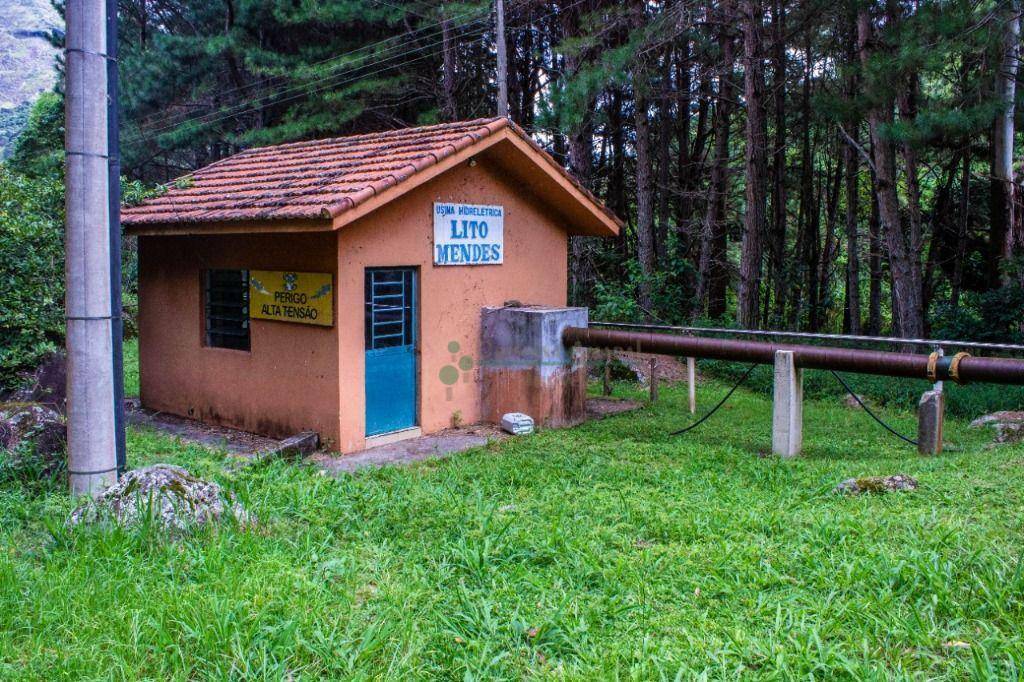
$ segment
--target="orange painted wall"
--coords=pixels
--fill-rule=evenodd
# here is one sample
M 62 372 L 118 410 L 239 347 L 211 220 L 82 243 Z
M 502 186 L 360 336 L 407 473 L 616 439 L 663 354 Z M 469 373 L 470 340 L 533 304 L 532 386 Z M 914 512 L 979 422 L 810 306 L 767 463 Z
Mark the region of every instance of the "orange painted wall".
M 567 288 L 567 232 L 539 203 L 482 158 L 476 166 L 462 164 L 335 233 L 140 237 L 140 379 L 143 404 L 149 408 L 278 437 L 306 429 L 316 429 L 332 449 L 348 453 L 365 447 L 364 363 L 364 272 L 366 267 L 409 266 L 419 267 L 419 422 L 425 434 L 449 427 L 457 413 L 464 424 L 479 421 L 481 414 L 478 359 L 481 309 L 515 299 L 525 304 L 566 305 Z M 252 320 L 250 353 L 204 347 L 201 272 L 209 268 L 233 268 L 335 272 L 335 327 L 325 328 L 282 322 Z M 434 201 L 501 205 L 505 208 L 503 265 L 434 267 L 433 262 L 433 205 Z M 475 363 L 450 390 L 438 377 L 443 366 L 456 363 L 465 355 Z M 448 351 L 449 342 L 459 343 L 459 353 Z
M 338 329 L 271 321 L 251 320 L 251 352 L 205 347 L 204 340 L 202 273 L 207 268 L 261 269 L 330 272 L 337 276 L 337 239 L 334 233 L 314 234 L 187 236 L 143 236 L 139 238 L 139 340 L 141 401 L 148 408 L 277 437 L 288 436 L 305 429 L 314 429 L 333 444 L 339 441 Z
M 340 451 L 347 452 L 361 449 L 364 444 L 364 268 L 386 266 L 418 266 L 420 275 L 419 408 L 420 424 L 425 434 L 449 427 L 456 412 L 464 423 L 478 422 L 481 416 L 479 374 L 475 369 L 479 348 L 481 307 L 517 300 L 525 304 L 566 305 L 567 292 L 567 232 L 538 202 L 510 183 L 483 158 L 474 168 L 464 163 L 339 231 L 339 294 L 337 315 L 341 351 L 340 370 L 341 386 L 355 389 L 342 392 Z M 505 207 L 503 265 L 459 266 L 433 266 L 433 205 L 434 201 L 497 205 Z M 474 359 L 474 370 L 462 374 L 450 392 L 438 377 L 443 366 L 456 363 L 465 354 Z M 461 351 L 453 355 L 447 348 L 450 342 L 458 342 Z

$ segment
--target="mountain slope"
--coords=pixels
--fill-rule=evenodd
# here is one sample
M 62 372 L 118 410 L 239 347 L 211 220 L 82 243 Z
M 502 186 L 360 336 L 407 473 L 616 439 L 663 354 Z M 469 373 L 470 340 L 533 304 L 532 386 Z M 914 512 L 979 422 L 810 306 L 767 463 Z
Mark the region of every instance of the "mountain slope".
M 4 0 L 0 5 L 0 158 L 6 156 L 5 150 L 21 129 L 31 106 L 40 93 L 52 88 L 56 79 L 55 58 L 57 51 L 49 41 L 50 32 L 63 30 L 62 19 L 48 0 Z

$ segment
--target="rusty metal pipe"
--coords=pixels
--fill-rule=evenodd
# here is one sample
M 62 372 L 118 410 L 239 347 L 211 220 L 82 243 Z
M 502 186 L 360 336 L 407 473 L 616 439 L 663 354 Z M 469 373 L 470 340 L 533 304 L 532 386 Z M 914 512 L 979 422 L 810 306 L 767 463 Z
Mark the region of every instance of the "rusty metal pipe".
M 650 353 L 773 365 L 776 351 L 793 351 L 797 367 L 929 380 L 929 357 L 925 355 L 867 350 L 694 337 L 640 332 L 629 332 L 590 328 L 568 327 L 563 332 L 562 338 L 565 345 L 613 349 Z M 1024 384 L 1024 360 L 983 357 L 964 357 L 958 364 L 958 383 L 982 382 L 1005 384 Z M 948 368 L 948 361 L 942 366 Z

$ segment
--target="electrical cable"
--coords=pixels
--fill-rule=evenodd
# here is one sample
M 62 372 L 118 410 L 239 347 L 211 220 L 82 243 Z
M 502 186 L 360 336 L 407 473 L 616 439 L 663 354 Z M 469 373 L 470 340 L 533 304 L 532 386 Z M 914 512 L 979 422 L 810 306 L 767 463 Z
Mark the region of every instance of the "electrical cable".
M 408 33 L 397 34 L 340 54 L 334 55 L 308 65 L 307 69 L 314 71 L 319 68 L 334 69 L 330 64 L 347 58 L 370 57 L 374 48 L 382 46 L 387 43 L 401 41 L 393 47 L 382 48 L 386 51 L 395 48 L 403 48 L 408 46 L 410 40 L 416 38 L 418 34 L 433 29 L 431 39 L 439 33 L 438 28 L 443 26 L 444 20 L 423 25 Z M 271 84 L 275 81 L 281 81 L 289 77 L 285 73 L 276 76 L 272 76 L 260 83 L 250 84 L 218 91 L 218 96 L 228 95 L 255 87 L 264 87 Z M 482 11 L 467 11 L 467 12 L 448 18 L 448 21 L 461 21 L 477 14 L 472 20 L 461 24 L 455 24 L 450 28 L 455 29 L 466 27 L 483 19 L 487 18 L 490 10 Z M 149 120 L 149 124 L 162 124 L 173 118 L 175 114 L 168 114 Z M 237 103 L 231 106 L 237 106 L 242 103 Z M 358 54 L 365 52 L 365 56 Z
M 286 102 L 310 94 L 320 91 L 328 87 L 344 85 L 382 72 L 392 68 L 422 60 L 433 56 L 429 53 L 404 62 L 388 63 L 423 50 L 428 50 L 444 43 L 443 39 L 417 47 L 406 49 L 378 60 L 372 64 L 359 64 L 340 72 L 311 79 L 302 84 L 291 85 L 274 92 L 258 95 L 255 100 L 271 100 L 262 105 L 252 106 L 252 100 L 237 103 L 194 117 L 148 129 L 130 138 L 130 142 L 138 142 L 190 124 L 207 125 L 255 111 L 261 106 Z M 488 27 L 484 26 L 462 34 L 458 37 L 482 35 Z M 361 68 L 374 68 L 367 73 L 353 75 L 352 72 Z M 319 87 L 310 90 L 310 85 L 323 84 Z M 479 22 L 472 22 L 461 26 L 464 28 Z M 287 93 L 295 93 L 284 97 Z
M 717 412 L 731 396 L 746 380 L 757 366 L 757 363 L 752 363 L 736 384 L 734 384 L 722 399 L 699 419 L 695 422 L 679 430 L 670 433 L 669 435 L 676 436 L 684 434 L 694 429 L 699 426 Z
M 874 414 L 861 399 L 836 371 L 830 370 L 831 373 L 855 400 L 861 408 L 879 424 L 893 435 L 906 442 L 916 447 L 918 442 L 899 433 Z
M 433 57 L 429 52 L 414 59 L 395 62 L 400 58 L 443 45 L 444 37 L 418 46 L 397 45 L 384 51 L 387 56 L 376 55 L 378 60 L 371 64 L 358 64 L 339 73 L 320 76 L 302 84 L 288 86 L 277 91 L 257 96 L 257 100 L 272 100 L 265 104 L 278 104 L 321 91 L 327 87 L 343 85 L 364 79 L 392 68 L 395 68 Z M 182 121 L 152 128 L 130 139 L 133 143 L 188 124 L 209 124 L 258 110 L 261 106 L 252 106 L 249 100 Z M 487 16 L 480 16 L 470 21 L 450 26 L 450 30 L 455 31 L 483 23 L 469 32 L 456 36 L 460 38 L 482 36 L 490 27 Z M 554 11 L 530 19 L 527 23 L 538 21 L 556 15 L 558 11 Z M 352 71 L 369 67 L 378 67 L 368 72 L 352 75 Z M 440 38 L 444 29 L 436 29 L 428 38 Z M 360 50 L 333 57 L 328 61 L 341 59 Z M 587 0 L 577 0 L 559 11 L 562 11 Z M 526 24 L 507 27 L 511 30 L 523 28 Z M 402 51 L 387 55 L 387 51 L 401 48 Z M 311 90 L 309 86 L 322 83 L 320 87 Z M 292 92 L 296 94 L 281 98 L 285 94 Z
M 261 96 L 257 99 L 275 98 L 289 92 L 295 92 L 294 95 L 272 101 L 266 104 L 278 104 L 320 91 L 328 87 L 344 85 L 390 69 L 420 61 L 432 57 L 429 53 L 416 58 L 384 66 L 388 62 L 392 62 L 396 59 L 443 44 L 444 39 L 429 44 L 411 48 L 378 61 L 372 66 L 381 67 L 369 72 L 342 78 L 350 74 L 343 73 L 320 77 L 302 85 L 291 86 L 274 93 Z M 168 130 L 176 129 L 189 124 L 207 125 L 257 110 L 262 106 L 250 106 L 234 111 L 230 110 L 250 103 L 246 102 L 224 110 L 212 112 L 176 123 L 149 130 L 144 133 L 128 138 L 131 143 L 140 142 Z M 576 0 L 570 4 L 537 17 L 532 17 L 525 23 L 507 27 L 507 30 L 521 29 L 529 24 L 554 16 L 586 1 Z M 486 25 L 469 33 L 457 36 L 461 38 L 485 33 L 490 27 Z M 487 17 L 482 17 L 454 27 L 452 29 L 464 28 L 483 21 Z M 308 85 L 323 82 L 320 87 L 310 90 Z M 330 59 L 340 59 L 346 55 L 340 55 Z M 335 82 L 339 78 L 343 79 Z

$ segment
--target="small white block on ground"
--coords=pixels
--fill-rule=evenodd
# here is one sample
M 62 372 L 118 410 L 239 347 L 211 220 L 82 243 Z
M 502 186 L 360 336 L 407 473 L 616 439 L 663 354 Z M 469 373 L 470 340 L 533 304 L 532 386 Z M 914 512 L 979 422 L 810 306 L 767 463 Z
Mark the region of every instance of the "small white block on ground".
M 514 412 L 516 413 L 507 413 L 502 416 L 501 423 L 502 429 L 514 435 L 525 435 L 534 432 L 534 421 L 530 416 L 523 413 Z

